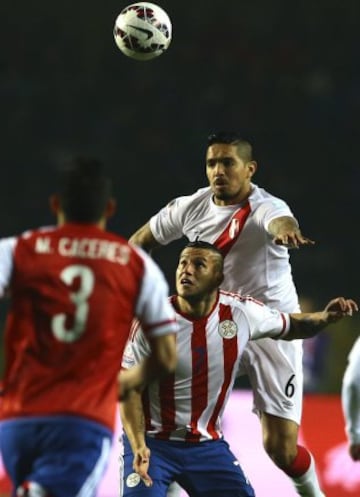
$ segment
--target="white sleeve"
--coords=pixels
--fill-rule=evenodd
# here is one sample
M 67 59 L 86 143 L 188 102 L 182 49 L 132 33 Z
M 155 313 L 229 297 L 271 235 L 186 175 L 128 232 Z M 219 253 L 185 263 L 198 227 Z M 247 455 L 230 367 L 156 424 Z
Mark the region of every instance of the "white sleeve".
M 136 306 L 135 313 L 141 324 L 144 334 L 148 336 L 158 336 L 170 333 L 176 333 L 177 329 L 175 314 L 174 310 L 168 299 L 168 285 L 162 272 L 157 264 L 140 248 L 134 246 L 134 249 L 140 254 L 144 261 L 144 273 L 141 284 L 140 292 Z
M 122 360 L 122 368 L 128 369 L 139 363 L 143 358 L 149 356 L 151 353 L 151 349 L 149 343 L 145 337 L 138 322 L 136 328 L 131 339 L 129 339 L 125 348 Z
M 344 415 L 346 432 L 350 443 L 356 444 L 360 444 L 360 336 L 354 344 L 350 352 L 348 359 L 348 363 L 343 377 L 342 388 L 342 404 Z
M 278 311 L 267 306 L 261 302 L 251 297 L 247 297 L 243 299 L 243 309 L 249 325 L 250 340 L 254 340 L 266 337 L 277 338 L 283 338 L 289 330 L 290 326 L 290 319 L 289 314 Z
M 289 207 L 286 202 L 281 199 L 274 197 L 261 204 L 258 209 L 256 209 L 254 216 L 258 223 L 263 226 L 266 231 L 268 230 L 269 223 L 274 219 L 285 216 L 292 217 L 297 221 Z
M 174 199 L 170 202 L 149 220 L 151 231 L 156 241 L 162 245 L 166 245 L 172 241 L 179 239 L 183 236 L 184 219 L 187 206 L 191 196 L 182 196 Z
M 15 245 L 16 247 L 17 239 L 18 238 L 12 237 L 0 239 L 0 297 L 3 297 L 6 290 L 9 285 L 12 273 L 13 267 L 13 256 Z

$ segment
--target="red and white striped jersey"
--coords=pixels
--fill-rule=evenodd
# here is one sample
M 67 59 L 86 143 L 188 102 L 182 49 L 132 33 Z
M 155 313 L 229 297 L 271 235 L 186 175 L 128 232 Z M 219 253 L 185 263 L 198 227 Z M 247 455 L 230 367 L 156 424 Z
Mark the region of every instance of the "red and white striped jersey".
M 143 400 L 147 435 L 161 439 L 195 442 L 222 438 L 221 417 L 235 380 L 241 355 L 248 341 L 265 337 L 282 337 L 287 333 L 290 323 L 289 316 L 269 307 L 250 297 L 242 297 L 237 294 L 220 291 L 217 302 L 210 314 L 203 318 L 195 320 L 176 312 L 179 327 L 177 338 L 178 363 L 175 374 L 159 382 L 152 383 L 144 393 Z M 149 353 L 149 345 L 140 327 L 134 327 L 134 332 L 124 352 L 123 367 L 129 368 Z
M 191 195 L 179 197 L 173 200 L 150 219 L 150 228 L 157 242 L 164 245 L 185 235 L 191 242 L 198 238 L 216 245 L 225 256 L 224 269 L 225 278 L 222 284 L 223 289 L 246 295 L 251 295 L 271 306 L 286 312 L 295 312 L 299 310 L 297 294 L 291 272 L 288 249 L 275 244 L 267 231 L 270 221 L 281 216 L 294 216 L 286 203 L 253 183 L 253 189 L 247 200 L 241 204 L 222 206 L 216 205 L 213 201 L 213 195 L 210 187 L 203 188 Z
M 26 416 L 46 416 L 59 413 L 83 416 L 113 428 L 117 401 L 117 375 L 134 316 L 138 317 L 146 335 L 160 335 L 175 332 L 177 328 L 174 311 L 168 300 L 168 286 L 159 268 L 144 252 L 128 244 L 127 240 L 92 225 L 66 224 L 60 227 L 37 230 L 16 238 L 8 238 L 0 241 L 0 297 L 8 291 L 10 295 L 10 304 L 5 333 L 5 372 L 3 382 L 4 391 L 1 412 L 2 419 Z

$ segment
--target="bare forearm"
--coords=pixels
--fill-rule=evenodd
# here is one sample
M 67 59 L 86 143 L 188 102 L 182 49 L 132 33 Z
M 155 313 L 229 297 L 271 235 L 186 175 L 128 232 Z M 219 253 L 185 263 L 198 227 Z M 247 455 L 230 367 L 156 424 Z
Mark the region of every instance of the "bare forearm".
M 289 340 L 301 338 L 310 338 L 329 325 L 338 321 L 347 316 L 352 316 L 354 312 L 358 311 L 358 305 L 354 300 L 343 297 L 337 297 L 328 302 L 328 303 L 323 311 L 311 313 L 296 313 L 290 314 L 290 329 L 288 334 L 283 338 Z
M 123 427 L 128 438 L 134 453 L 140 448 L 145 445 L 145 426 L 143 410 L 141 398 L 141 393 L 133 391 L 126 400 L 120 403 L 120 414 Z
M 151 231 L 149 221 L 139 229 L 129 238 L 129 242 L 142 248 L 146 251 L 149 252 L 155 248 L 159 246 L 159 244 L 154 237 Z
M 285 340 L 299 339 L 303 339 L 310 338 L 314 336 L 323 329 L 330 324 L 328 312 L 320 311 L 322 312 L 306 313 L 296 313 L 290 315 L 290 329 L 288 333 L 285 338 Z
M 344 317 L 349 314 L 345 312 L 337 311 L 339 312 L 323 310 L 325 311 L 310 313 L 298 313 L 290 314 L 290 330 L 284 338 L 285 340 L 302 339 L 311 338 L 331 324 L 335 323 Z
M 284 232 L 288 233 L 294 231 L 301 233 L 297 222 L 295 218 L 287 216 L 283 216 L 274 219 L 270 222 L 268 227 L 268 231 L 273 237 L 277 237 L 279 235 L 283 234 Z

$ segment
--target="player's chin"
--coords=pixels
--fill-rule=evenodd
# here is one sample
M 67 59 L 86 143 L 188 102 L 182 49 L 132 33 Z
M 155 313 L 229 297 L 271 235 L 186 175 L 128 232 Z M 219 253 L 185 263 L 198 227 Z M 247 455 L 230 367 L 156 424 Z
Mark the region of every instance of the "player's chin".
M 192 286 L 184 286 L 186 287 L 178 288 L 178 292 L 177 292 L 179 296 L 191 302 L 195 299 L 196 301 L 199 294 L 198 290 L 196 289 Z
M 228 187 L 220 185 L 216 185 L 211 188 L 216 199 L 224 201 L 232 199 L 235 195 L 233 193 L 229 191 Z
M 193 288 L 189 285 L 178 285 L 178 287 L 177 292 L 180 297 L 185 297 L 193 294 Z

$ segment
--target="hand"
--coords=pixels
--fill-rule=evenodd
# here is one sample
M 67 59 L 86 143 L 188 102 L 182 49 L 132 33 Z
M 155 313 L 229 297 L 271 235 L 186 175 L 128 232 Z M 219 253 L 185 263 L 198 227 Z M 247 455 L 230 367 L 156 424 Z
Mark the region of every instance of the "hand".
M 349 452 L 351 457 L 354 461 L 360 461 L 360 444 L 351 444 L 349 448 Z
M 294 229 L 292 230 L 288 230 L 283 233 L 277 234 L 273 239 L 274 243 L 288 248 L 299 248 L 304 245 L 313 245 L 316 243 L 308 238 L 307 238 L 302 235 L 299 229 Z
M 351 299 L 347 299 L 343 297 L 339 297 L 333 299 L 329 301 L 325 308 L 325 312 L 332 313 L 336 317 L 340 318 L 347 315 L 352 317 L 353 312 L 358 310 L 358 306 L 355 301 Z
M 150 456 L 151 452 L 149 448 L 145 446 L 140 447 L 134 451 L 133 468 L 135 472 L 139 475 L 146 486 L 148 487 L 152 486 L 153 482 L 151 478 L 148 473 L 149 466 L 150 462 Z

